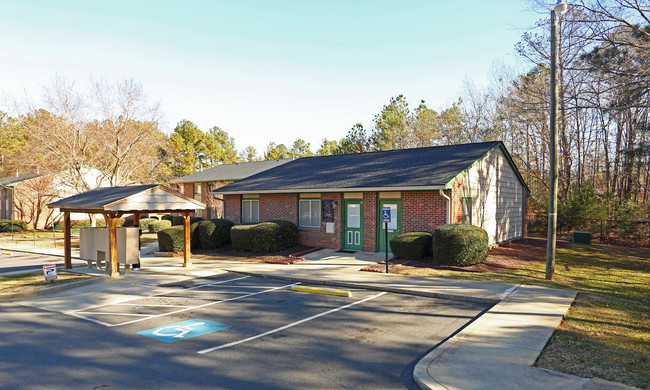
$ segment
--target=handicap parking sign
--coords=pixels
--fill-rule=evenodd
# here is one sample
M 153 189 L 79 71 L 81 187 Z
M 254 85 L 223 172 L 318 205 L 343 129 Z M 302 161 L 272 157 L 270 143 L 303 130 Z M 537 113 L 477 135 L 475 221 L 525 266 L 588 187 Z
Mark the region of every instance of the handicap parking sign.
M 135 333 L 169 343 L 211 333 L 232 327 L 230 325 L 226 325 L 210 321 L 199 319 L 194 319 L 151 329 L 142 331 Z
M 391 222 L 391 211 L 390 207 L 383 207 L 382 210 L 382 222 L 388 223 Z

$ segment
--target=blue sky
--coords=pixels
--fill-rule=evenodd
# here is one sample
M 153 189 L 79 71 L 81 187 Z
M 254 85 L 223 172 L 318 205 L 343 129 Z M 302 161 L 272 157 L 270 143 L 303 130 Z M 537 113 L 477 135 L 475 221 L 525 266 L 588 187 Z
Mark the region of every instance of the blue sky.
M 400 1 L 234 1 L 66 1 L 0 0 L 3 16 L 0 29 L 3 47 L 0 53 L 0 92 L 13 97 L 27 95 L 38 97 L 42 88 L 58 73 L 82 86 L 92 77 L 111 80 L 131 78 L 143 84 L 151 99 L 161 102 L 164 114 L 164 130 L 169 134 L 180 119 L 189 119 L 205 130 L 216 124 L 234 137 L 239 150 L 252 144 L 261 155 L 270 141 L 291 145 L 297 138 L 306 139 L 315 151 L 323 138 L 340 139 L 357 121 L 370 128 L 373 118 L 392 97 L 403 93 L 414 107 L 424 98 L 430 108 L 443 109 L 458 98 L 464 79 L 485 84 L 493 63 L 503 63 L 525 69 L 529 66 L 516 59 L 514 48 L 525 28 L 531 27 L 540 16 L 529 10 L 525 0 L 469 1 L 404 0 Z

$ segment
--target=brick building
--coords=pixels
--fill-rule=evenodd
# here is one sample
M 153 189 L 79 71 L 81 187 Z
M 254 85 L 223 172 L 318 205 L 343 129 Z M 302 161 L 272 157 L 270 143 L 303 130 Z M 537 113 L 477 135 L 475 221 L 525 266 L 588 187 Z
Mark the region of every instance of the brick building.
M 196 216 L 207 218 L 221 218 L 223 214 L 223 198 L 219 195 L 211 195 L 210 192 L 226 185 L 288 162 L 293 159 L 281 159 L 273 160 L 257 161 L 218 165 L 196 173 L 181 177 L 170 182 L 172 188 L 185 195 L 203 203 L 207 206 L 205 210 L 197 211 Z
M 301 158 L 217 189 L 212 193 L 222 195 L 224 200 L 224 217 L 236 223 L 261 222 L 277 219 L 290 221 L 298 225 L 300 244 L 372 252 L 385 250 L 386 231 L 382 219 L 382 209 L 390 210 L 391 221 L 388 225 L 388 238 L 403 232 L 418 231 L 433 231 L 438 226 L 448 223 L 468 223 L 485 228 L 492 244 L 516 239 L 526 235 L 525 216 L 529 191 L 503 143 L 491 142 L 330 156 Z

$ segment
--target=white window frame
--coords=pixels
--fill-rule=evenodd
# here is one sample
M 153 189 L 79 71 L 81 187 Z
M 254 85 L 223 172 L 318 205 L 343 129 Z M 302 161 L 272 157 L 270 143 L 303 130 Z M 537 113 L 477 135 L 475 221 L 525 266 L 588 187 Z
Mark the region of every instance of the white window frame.
M 305 199 L 299 199 L 299 208 L 298 212 L 299 226 L 301 228 L 316 228 L 320 229 L 322 220 L 321 209 L 321 199 L 314 199 L 307 198 Z M 302 216 L 303 207 L 309 207 L 309 212 L 310 218 L 309 225 L 303 225 L 301 216 Z M 317 216 L 313 213 L 317 210 Z M 307 205 L 309 206 L 302 206 Z
M 241 215 L 242 223 L 259 223 L 259 199 L 242 199 L 241 207 L 242 209 Z M 249 209 L 250 220 L 245 220 L 245 206 Z M 257 210 L 257 220 L 253 220 L 253 210 L 255 207 Z

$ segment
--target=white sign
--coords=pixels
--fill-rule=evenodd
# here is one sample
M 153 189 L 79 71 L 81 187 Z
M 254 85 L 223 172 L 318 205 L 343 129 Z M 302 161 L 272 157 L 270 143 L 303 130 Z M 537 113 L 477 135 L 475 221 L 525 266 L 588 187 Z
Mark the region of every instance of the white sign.
M 57 274 L 56 265 L 54 264 L 48 264 L 50 265 L 45 265 L 43 266 L 43 270 L 44 276 L 46 281 L 53 281 L 57 279 Z

